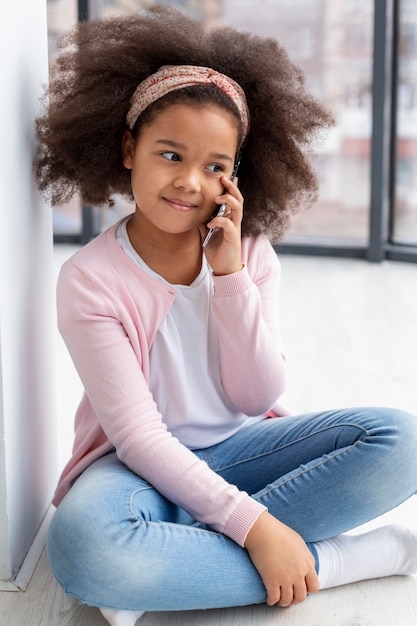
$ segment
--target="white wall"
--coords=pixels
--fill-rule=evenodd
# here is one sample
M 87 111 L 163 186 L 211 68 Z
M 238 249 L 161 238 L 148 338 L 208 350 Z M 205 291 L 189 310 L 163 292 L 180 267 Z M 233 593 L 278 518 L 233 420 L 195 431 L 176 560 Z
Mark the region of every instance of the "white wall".
M 52 219 L 50 207 L 41 200 L 34 187 L 31 175 L 33 151 L 33 121 L 39 110 L 39 99 L 48 74 L 46 0 L 6 0 L 0 4 L 0 294 L 0 580 L 12 578 L 16 575 L 48 507 L 57 477 L 54 426 L 54 318 L 52 263 Z

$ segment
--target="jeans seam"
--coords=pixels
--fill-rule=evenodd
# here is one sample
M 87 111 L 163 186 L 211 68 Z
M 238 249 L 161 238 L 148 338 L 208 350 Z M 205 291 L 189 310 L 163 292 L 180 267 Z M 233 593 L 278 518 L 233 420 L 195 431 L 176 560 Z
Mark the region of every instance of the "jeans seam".
M 352 426 L 362 431 L 362 438 L 357 441 L 361 441 L 366 437 L 370 435 L 369 431 L 361 425 L 349 422 L 349 423 L 336 424 L 317 430 L 310 434 L 296 439 L 287 444 L 279 446 L 261 454 L 254 455 L 227 465 L 216 467 L 210 464 L 210 460 L 212 460 L 212 456 L 208 450 L 209 449 L 204 449 L 200 450 L 206 461 L 213 471 L 218 472 L 226 470 L 237 466 L 241 464 L 261 458 L 277 452 L 307 439 L 313 435 L 317 435 L 333 428 L 339 428 L 342 426 Z M 351 445 L 356 445 L 356 443 Z
M 150 485 L 148 486 L 144 486 L 140 488 L 138 488 L 131 492 L 129 499 L 129 506 L 130 512 L 135 522 L 144 522 L 144 520 L 140 519 L 136 514 L 133 508 L 133 498 L 139 493 L 148 490 L 148 491 L 153 489 Z
M 282 487 L 294 480 L 313 470 L 317 469 L 320 466 L 332 461 L 342 455 L 350 451 L 363 441 L 359 440 L 355 442 L 355 443 L 341 449 L 331 456 L 321 460 L 313 466 L 304 469 L 295 475 L 288 478 L 283 482 L 278 485 L 270 486 L 272 487 L 268 491 L 262 490 L 262 494 L 258 498 L 253 496 L 255 500 L 262 498 Z

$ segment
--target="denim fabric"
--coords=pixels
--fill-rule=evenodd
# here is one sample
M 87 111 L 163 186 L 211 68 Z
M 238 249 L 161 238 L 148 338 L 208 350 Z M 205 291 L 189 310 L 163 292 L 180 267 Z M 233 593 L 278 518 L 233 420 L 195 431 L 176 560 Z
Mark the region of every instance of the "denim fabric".
M 80 477 L 57 509 L 48 532 L 47 551 L 53 572 L 67 594 L 76 596 L 83 603 L 109 608 L 153 611 L 202 609 L 264 603 L 266 598 L 264 586 L 246 551 L 228 538 L 196 522 L 188 513 L 167 500 L 117 459 L 113 451 L 92 464 Z M 417 418 L 399 410 L 374 408 L 355 409 L 351 408 L 295 417 L 268 419 L 243 429 L 222 443 L 194 452 L 216 472 L 267 506 L 271 514 L 301 534 L 315 557 L 318 570 L 317 554 L 312 543 L 340 534 L 382 514 L 404 501 L 417 491 Z

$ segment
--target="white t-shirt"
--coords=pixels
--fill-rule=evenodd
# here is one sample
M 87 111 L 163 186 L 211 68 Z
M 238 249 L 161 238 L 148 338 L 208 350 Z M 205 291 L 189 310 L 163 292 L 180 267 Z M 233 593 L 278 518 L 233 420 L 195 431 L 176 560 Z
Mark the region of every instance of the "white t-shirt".
M 174 285 L 177 295 L 169 312 L 158 329 L 150 351 L 150 389 L 160 412 L 170 432 L 189 448 L 196 449 L 210 446 L 226 439 L 242 427 L 263 419 L 264 415 L 249 418 L 241 412 L 228 400 L 222 388 L 219 364 L 218 339 L 216 324 L 211 305 L 211 296 L 213 291 L 211 270 L 204 254 L 200 273 L 191 285 Z M 147 266 L 131 245 L 127 232 L 125 219 L 118 227 L 117 240 L 122 249 L 146 272 L 166 284 L 165 280 Z

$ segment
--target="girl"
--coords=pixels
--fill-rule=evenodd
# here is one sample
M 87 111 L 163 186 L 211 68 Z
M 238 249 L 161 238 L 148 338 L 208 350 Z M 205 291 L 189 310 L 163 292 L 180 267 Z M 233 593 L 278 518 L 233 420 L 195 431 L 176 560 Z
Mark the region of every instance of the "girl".
M 66 593 L 100 609 L 112 625 L 133 625 L 142 611 L 181 610 L 264 603 L 285 607 L 302 601 L 319 589 L 368 578 L 417 572 L 417 534 L 392 525 L 357 537 L 340 534 L 388 511 L 412 495 L 417 489 L 417 423 L 415 417 L 393 409 L 352 409 L 289 417 L 278 403 L 286 384 L 278 323 L 279 264 L 268 238 L 279 238 L 297 204 L 314 197 L 317 185 L 305 152 L 318 131 L 331 124 L 331 116 L 304 91 L 302 77 L 276 42 L 223 28 L 206 34 L 199 25 L 172 9 L 156 7 L 138 16 L 81 23 L 64 41 L 45 111 L 37 125 L 39 148 L 36 165 L 38 184 L 58 204 L 79 190 L 87 204 L 104 204 L 116 193 L 134 196 L 135 211 L 82 249 L 63 266 L 58 283 L 58 324 L 86 390 L 76 415 L 74 452 L 60 479 L 54 502 L 58 507 L 49 531 L 47 550 L 53 572 Z M 238 152 L 242 152 L 239 180 L 230 181 Z M 213 217 L 216 205 L 225 203 L 225 215 Z M 209 243 L 202 245 L 209 229 L 216 229 Z

